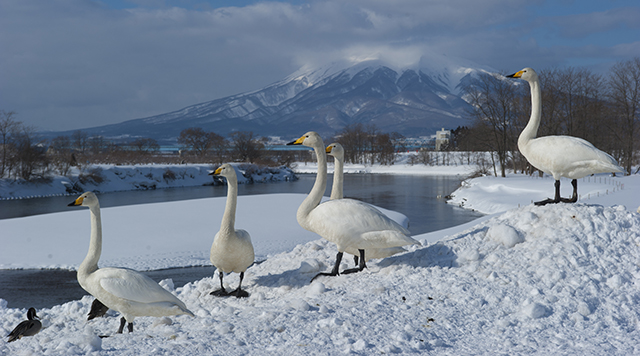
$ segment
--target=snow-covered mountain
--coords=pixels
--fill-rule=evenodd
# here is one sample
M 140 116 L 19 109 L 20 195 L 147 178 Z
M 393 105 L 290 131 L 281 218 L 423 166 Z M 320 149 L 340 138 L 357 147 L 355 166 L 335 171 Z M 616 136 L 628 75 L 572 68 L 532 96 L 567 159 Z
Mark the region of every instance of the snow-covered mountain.
M 169 141 L 176 138 L 181 130 L 190 127 L 199 127 L 225 136 L 234 131 L 251 131 L 262 136 L 294 137 L 312 129 L 324 136 L 330 136 L 348 125 L 358 123 L 373 124 L 382 132 L 398 132 L 410 137 L 433 134 L 442 127 L 453 128 L 467 123 L 464 115 L 468 105 L 460 96 L 460 85 L 477 71 L 485 69 L 475 64 L 442 56 L 422 57 L 416 64 L 403 66 L 394 65 L 378 60 L 372 60 L 356 63 L 334 63 L 318 68 L 303 68 L 288 77 L 265 88 L 190 106 L 180 110 L 146 118 L 131 120 L 116 124 L 90 128 L 82 131 L 107 137 L 150 137 L 162 141 Z

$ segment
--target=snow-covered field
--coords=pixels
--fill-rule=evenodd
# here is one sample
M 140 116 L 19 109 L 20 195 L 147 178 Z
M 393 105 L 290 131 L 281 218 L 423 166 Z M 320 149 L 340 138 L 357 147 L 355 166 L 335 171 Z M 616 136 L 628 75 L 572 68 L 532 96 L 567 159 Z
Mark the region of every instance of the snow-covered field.
M 209 292 L 217 287 L 217 279 L 205 278 L 175 289 L 169 279 L 161 283 L 184 301 L 197 317 L 136 318 L 134 334 L 114 335 L 120 316 L 110 310 L 106 317 L 86 322 L 92 297 L 37 311 L 45 326 L 39 334 L 12 343 L 0 342 L 0 354 L 13 355 L 336 355 L 426 354 L 443 355 L 623 355 L 640 354 L 640 263 L 640 214 L 635 212 L 640 204 L 640 177 L 595 177 L 596 181 L 579 182 L 580 202 L 536 207 L 530 203 L 553 194 L 552 178 L 537 179 L 514 175 L 504 179 L 484 177 L 472 180 L 453 194 L 455 204 L 493 214 L 461 226 L 414 237 L 424 245 L 410 247 L 406 253 L 368 263 L 369 268 L 360 273 L 318 279 L 310 285 L 309 281 L 317 272 L 330 270 L 336 254 L 335 246 L 298 227 L 294 214 L 305 194 L 286 194 L 239 197 L 236 226 L 250 231 L 260 263 L 249 268 L 242 286 L 252 295 L 246 299 L 210 297 Z M 220 222 L 225 198 L 205 198 L 183 202 L 160 203 L 103 209 L 104 244 L 101 266 L 114 265 L 143 269 L 208 264 L 208 250 Z M 87 252 L 89 232 L 89 211 L 70 208 L 69 212 L 0 221 L 2 240 L 0 268 L 35 267 L 77 267 Z M 0 299 L 0 333 L 7 333 L 26 316 L 26 310 L 9 308 Z M 233 273 L 224 279 L 230 288 L 237 286 L 238 276 Z M 563 182 L 563 195 L 569 195 L 569 182 Z M 352 259 L 344 258 L 342 268 L 351 267 Z M 97 335 L 113 335 L 102 339 Z

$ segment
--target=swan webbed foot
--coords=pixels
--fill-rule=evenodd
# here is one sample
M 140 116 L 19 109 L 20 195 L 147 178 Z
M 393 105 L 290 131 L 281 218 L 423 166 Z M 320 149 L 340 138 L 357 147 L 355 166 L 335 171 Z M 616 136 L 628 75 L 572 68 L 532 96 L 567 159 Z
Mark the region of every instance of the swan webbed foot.
M 238 298 L 245 298 L 249 297 L 249 293 L 246 291 L 239 288 L 235 290 L 232 292 L 228 294 L 231 295 L 235 295 L 237 299 Z
M 338 252 L 336 256 L 336 260 L 333 268 L 331 272 L 329 273 L 320 273 L 313 277 L 310 282 L 311 284 L 317 277 L 322 276 L 335 276 L 339 275 L 339 267 L 343 256 L 343 252 Z
M 361 271 L 367 268 L 365 260 L 365 253 L 364 249 L 359 249 L 360 256 L 359 259 L 358 267 L 350 269 L 345 270 L 341 273 L 343 274 L 347 274 L 356 273 Z M 358 257 L 354 257 L 355 260 L 358 261 Z
M 552 203 L 552 204 L 557 203 L 560 201 L 556 201 L 553 199 L 551 199 L 549 198 L 542 201 L 534 202 L 534 205 L 539 206 L 544 206 L 544 205 Z
M 219 297 L 225 297 L 231 295 L 223 288 L 221 289 L 219 289 L 212 292 L 209 294 L 211 295 Z
M 317 277 L 322 276 L 337 276 L 340 274 L 338 273 L 330 272 L 332 273 L 319 273 L 311 279 L 310 283 L 314 281 Z

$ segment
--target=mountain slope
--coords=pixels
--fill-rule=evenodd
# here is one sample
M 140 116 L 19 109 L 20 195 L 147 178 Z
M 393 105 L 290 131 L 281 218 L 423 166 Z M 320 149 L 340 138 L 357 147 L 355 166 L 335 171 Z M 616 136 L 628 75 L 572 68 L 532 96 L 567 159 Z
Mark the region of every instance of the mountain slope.
M 408 67 L 397 67 L 378 61 L 362 62 L 352 66 L 336 63 L 321 68 L 309 69 L 304 68 L 281 81 L 256 91 L 236 95 L 190 106 L 174 112 L 83 130 L 90 134 L 108 137 L 150 137 L 162 141 L 173 141 L 184 128 L 198 127 L 224 135 L 237 131 L 251 131 L 262 136 L 296 136 L 309 130 L 314 130 L 325 136 L 329 136 L 349 125 L 357 123 L 373 124 L 382 132 L 397 132 L 412 137 L 434 134 L 440 127 L 453 128 L 467 123 L 464 115 L 468 105 L 458 94 L 460 82 L 482 68 L 468 63 L 455 63 L 447 58 L 435 60 L 424 58 L 415 65 Z

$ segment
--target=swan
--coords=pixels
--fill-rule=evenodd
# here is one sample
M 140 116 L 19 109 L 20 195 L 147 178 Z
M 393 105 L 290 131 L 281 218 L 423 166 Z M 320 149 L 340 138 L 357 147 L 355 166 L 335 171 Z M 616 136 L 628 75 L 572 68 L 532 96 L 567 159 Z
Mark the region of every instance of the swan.
M 343 274 L 359 272 L 365 268 L 365 249 L 401 246 L 420 243 L 409 236 L 409 231 L 371 206 L 360 201 L 349 199 L 336 199 L 320 204 L 326 186 L 327 176 L 326 149 L 321 138 L 316 132 L 311 131 L 287 145 L 302 145 L 313 148 L 317 157 L 318 169 L 316 180 L 309 194 L 300 205 L 297 214 L 297 222 L 305 229 L 318 234 L 327 240 L 336 244 L 338 251 L 332 273 L 319 273 L 312 280 L 320 276 L 334 276 L 339 275 L 338 269 L 343 255 L 347 248 L 354 248 L 358 250 L 360 257 L 360 262 L 357 268 L 345 270 Z
M 98 317 L 103 317 L 109 309 L 97 299 L 94 299 L 91 306 L 90 313 L 89 311 L 87 320 L 91 320 Z
M 226 178 L 228 188 L 226 205 L 221 224 L 220 229 L 215 236 L 210 252 L 210 259 L 212 263 L 219 271 L 220 289 L 210 293 L 211 295 L 220 296 L 227 296 L 235 293 L 237 298 L 250 296 L 249 294 L 241 289 L 241 284 L 246 270 L 254 261 L 254 250 L 249 233 L 244 230 L 234 228 L 237 202 L 237 175 L 234 167 L 229 164 L 223 164 L 210 175 L 219 175 Z M 240 273 L 240 281 L 236 290 L 230 293 L 225 290 L 223 283 L 223 273 L 230 273 L 233 272 Z
M 536 137 L 540 122 L 542 109 L 541 98 L 541 90 L 537 73 L 532 68 L 526 68 L 506 77 L 513 78 L 519 78 L 528 82 L 530 86 L 532 111 L 529 121 L 518 138 L 518 148 L 531 165 L 544 172 L 553 176 L 555 183 L 555 198 L 536 202 L 535 205 L 544 205 L 550 203 L 566 202 L 571 203 L 576 202 L 578 198 L 577 189 L 577 179 L 597 173 L 605 173 L 624 172 L 623 168 L 619 166 L 613 157 L 595 147 L 589 142 L 580 138 L 569 136 L 552 136 Z M 560 177 L 572 178 L 573 193 L 570 199 L 560 197 Z
M 126 320 L 129 332 L 133 332 L 133 322 L 136 317 L 143 316 L 152 316 L 157 317 L 186 314 L 194 317 L 193 313 L 175 296 L 150 278 L 136 271 L 130 269 L 110 267 L 106 268 L 97 268 L 102 248 L 102 232 L 99 200 L 93 192 L 85 192 L 68 206 L 85 206 L 90 209 L 91 225 L 91 232 L 89 250 L 85 258 L 79 267 L 77 273 L 78 282 L 83 289 L 92 295 L 108 308 L 118 311 L 123 315 L 118 333 L 122 333 Z
M 32 336 L 37 334 L 41 330 L 42 326 L 41 322 L 35 318 L 39 318 L 36 314 L 36 309 L 32 307 L 27 310 L 27 320 L 20 322 L 11 332 L 8 336 L 8 342 L 12 342 L 16 340 L 20 339 L 24 336 Z
M 343 198 L 344 164 L 344 147 L 339 143 L 333 143 L 326 147 L 326 153 L 334 158 L 334 168 L 332 188 L 330 196 L 330 200 L 341 199 Z M 367 249 L 366 252 L 367 260 L 383 258 L 389 257 L 398 253 L 407 251 L 403 247 L 399 246 L 383 248 L 375 248 Z M 359 252 L 357 248 L 353 247 L 347 247 L 344 251 L 354 256 L 355 265 L 359 265 Z

